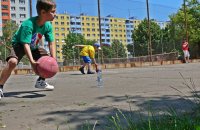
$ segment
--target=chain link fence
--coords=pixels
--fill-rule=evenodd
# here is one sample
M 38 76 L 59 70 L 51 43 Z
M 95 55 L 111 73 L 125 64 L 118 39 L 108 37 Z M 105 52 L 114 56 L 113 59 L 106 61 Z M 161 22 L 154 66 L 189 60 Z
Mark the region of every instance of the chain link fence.
M 157 55 L 148 56 L 144 56 L 128 58 L 104 58 L 103 61 L 104 64 L 111 64 L 122 63 L 139 62 L 149 62 L 153 61 L 151 62 L 160 61 L 170 61 L 177 60 L 179 56 L 179 53 L 177 52 L 171 52 L 173 53 L 155 54 Z M 82 64 L 83 62 L 81 58 L 77 59 L 74 59 L 66 60 L 62 63 L 64 64 L 59 66 L 77 66 Z M 17 65 L 17 69 L 30 69 L 31 67 L 31 65 L 26 65 L 22 62 L 21 62 Z M 0 69 L 4 68 L 6 64 L 6 63 L 0 60 Z M 98 59 L 96 59 L 96 61 L 101 61 Z
M 151 62 L 158 61 L 164 61 L 177 60 L 179 56 L 179 53 L 177 52 L 172 52 L 170 53 L 158 54 L 150 56 L 142 56 L 138 57 L 126 58 L 104 58 L 103 61 L 104 64 L 123 63 L 138 62 L 149 62 L 153 61 Z M 83 62 L 81 58 L 79 59 L 74 59 L 66 60 L 63 62 L 63 66 L 70 66 L 81 65 Z M 102 60 L 96 59 L 96 61 L 100 61 Z

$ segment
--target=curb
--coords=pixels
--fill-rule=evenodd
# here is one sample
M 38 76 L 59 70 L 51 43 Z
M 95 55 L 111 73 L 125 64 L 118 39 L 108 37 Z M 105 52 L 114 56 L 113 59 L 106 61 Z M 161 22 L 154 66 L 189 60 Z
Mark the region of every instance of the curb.
M 171 61 L 163 61 L 147 62 L 138 62 L 122 63 L 106 64 L 102 64 L 102 69 L 109 69 L 126 68 L 143 67 L 150 66 L 160 66 L 165 65 L 178 64 L 182 64 L 184 63 L 180 60 L 175 60 Z M 33 70 L 31 68 L 29 69 L 16 69 L 11 73 L 14 75 L 19 75 L 30 74 L 34 74 Z M 79 67 L 81 66 L 61 66 L 63 67 L 59 67 L 59 72 L 75 71 L 79 71 Z M 200 59 L 194 59 L 190 60 L 191 63 L 195 63 L 200 62 Z M 92 65 L 93 69 L 95 68 L 94 64 L 93 66 Z

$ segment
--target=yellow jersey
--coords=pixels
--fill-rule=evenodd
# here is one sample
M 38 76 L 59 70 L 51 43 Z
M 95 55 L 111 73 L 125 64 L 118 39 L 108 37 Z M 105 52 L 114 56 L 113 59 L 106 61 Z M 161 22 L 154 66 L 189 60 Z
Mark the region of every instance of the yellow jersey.
M 95 58 L 95 51 L 94 47 L 90 45 L 87 45 L 83 47 L 80 53 L 80 56 L 89 56 L 91 58 Z

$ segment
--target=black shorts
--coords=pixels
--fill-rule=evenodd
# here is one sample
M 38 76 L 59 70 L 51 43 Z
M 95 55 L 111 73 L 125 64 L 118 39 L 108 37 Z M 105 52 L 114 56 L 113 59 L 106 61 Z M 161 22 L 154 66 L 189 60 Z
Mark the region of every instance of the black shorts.
M 7 63 L 9 59 L 12 58 L 16 58 L 18 60 L 18 64 L 19 63 L 21 59 L 22 59 L 24 55 L 26 55 L 24 50 L 24 46 L 22 45 L 17 45 L 19 46 L 15 46 L 11 48 L 9 56 L 6 58 Z M 41 57 L 43 56 L 47 56 L 48 55 L 47 51 L 43 48 L 39 48 L 35 50 L 30 51 L 32 52 L 33 59 L 36 61 Z

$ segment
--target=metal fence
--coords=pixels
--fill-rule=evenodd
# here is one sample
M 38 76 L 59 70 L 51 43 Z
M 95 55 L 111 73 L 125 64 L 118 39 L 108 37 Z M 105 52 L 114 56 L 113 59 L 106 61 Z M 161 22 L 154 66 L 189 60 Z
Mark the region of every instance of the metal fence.
M 179 56 L 178 52 L 172 52 L 172 53 L 156 54 L 157 55 L 148 56 L 144 56 L 128 58 L 104 58 L 103 61 L 104 64 L 122 63 L 139 62 L 150 62 L 151 60 L 154 61 L 162 61 L 177 60 Z M 66 60 L 62 63 L 58 65 L 60 66 L 74 66 L 81 65 L 83 62 L 81 58 L 79 59 L 74 59 Z M 17 67 L 19 69 L 27 69 L 31 68 L 31 65 L 26 65 L 22 63 L 24 62 L 20 62 Z M 5 63 L 0 60 L 0 69 L 4 68 L 6 64 L 7 63 Z M 96 59 L 96 61 L 101 61 L 98 59 Z
M 177 60 L 179 56 L 178 52 L 171 52 L 172 53 L 155 54 L 157 55 L 147 56 L 134 57 L 130 58 L 104 58 L 103 61 L 104 64 L 121 63 L 139 62 L 145 62 L 158 61 L 162 61 Z M 82 59 L 69 59 L 71 60 L 66 60 L 63 62 L 63 66 L 68 66 L 81 65 L 83 63 Z M 101 61 L 98 59 L 96 59 L 96 61 Z

